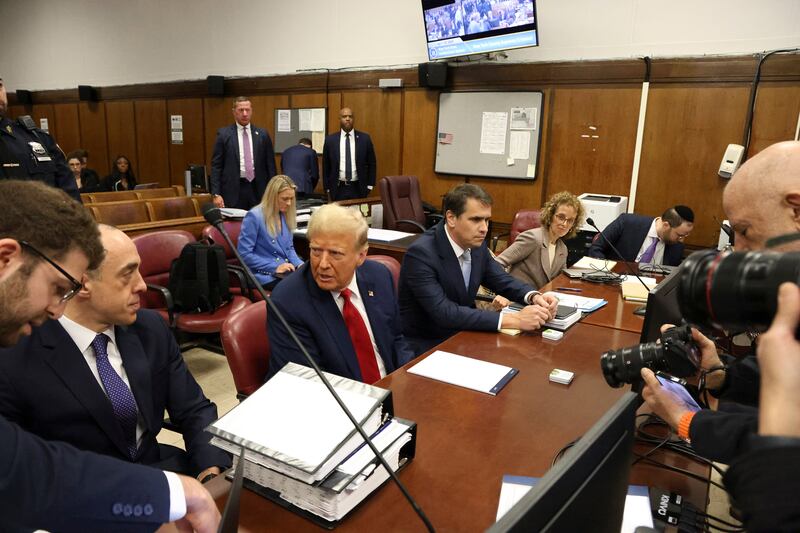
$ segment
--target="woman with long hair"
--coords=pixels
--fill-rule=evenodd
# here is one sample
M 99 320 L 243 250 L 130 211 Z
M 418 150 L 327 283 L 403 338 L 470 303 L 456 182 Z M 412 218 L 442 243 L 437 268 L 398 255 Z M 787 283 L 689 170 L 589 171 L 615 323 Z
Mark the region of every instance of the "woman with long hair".
M 296 186 L 290 177 L 285 175 L 275 175 L 268 184 L 260 204 L 249 211 L 243 221 L 237 247 L 245 263 L 253 272 L 258 281 L 268 290 L 272 290 L 282 277 L 292 272 L 303 263 L 296 253 L 293 243 L 293 232 L 296 228 L 296 211 L 295 196 Z
M 133 190 L 136 185 L 136 179 L 129 159 L 123 155 L 118 155 L 114 162 L 112 172 L 103 179 L 104 190 L 109 191 L 116 191 Z
M 563 191 L 552 195 L 541 209 L 541 227 L 528 230 L 519 234 L 512 244 L 496 257 L 497 261 L 507 268 L 512 276 L 536 288 L 541 287 L 556 277 L 566 265 L 568 251 L 564 240 L 574 237 L 583 222 L 584 210 L 578 198 L 570 192 Z
M 100 186 L 95 174 L 83 172 L 80 158 L 71 154 L 68 158 L 67 163 L 75 180 L 79 193 L 88 193 L 98 191 Z

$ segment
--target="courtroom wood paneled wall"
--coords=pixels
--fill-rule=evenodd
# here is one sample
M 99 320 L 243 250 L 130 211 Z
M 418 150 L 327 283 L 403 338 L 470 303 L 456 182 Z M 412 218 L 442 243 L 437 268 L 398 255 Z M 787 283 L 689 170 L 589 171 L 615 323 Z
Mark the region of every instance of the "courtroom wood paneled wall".
M 328 131 L 338 129 L 338 109 L 344 105 L 354 108 L 357 128 L 372 135 L 378 159 L 378 175 L 412 174 L 420 177 L 423 199 L 438 206 L 445 191 L 465 179 L 483 186 L 495 197 L 494 221 L 508 224 L 518 209 L 540 205 L 549 195 L 560 190 L 629 195 L 637 125 L 645 66 L 641 60 L 603 61 L 519 64 L 480 64 L 449 68 L 448 90 L 543 90 L 544 98 L 538 177 L 534 182 L 446 175 L 434 173 L 438 92 L 418 87 L 416 68 L 351 72 L 341 71 L 225 80 L 226 97 L 207 97 L 205 80 L 98 88 L 99 102 L 78 102 L 77 90 L 33 92 L 33 106 L 23 107 L 10 94 L 10 115 L 31 114 L 36 120 L 48 118 L 50 130 L 66 152 L 80 146 L 90 151 L 90 165 L 104 176 L 118 153 L 129 156 L 140 182 L 154 181 L 163 186 L 183 183 L 183 172 L 191 162 L 209 165 L 217 129 L 231 123 L 230 98 L 241 93 L 250 96 L 254 106 L 253 123 L 274 134 L 275 108 L 328 106 Z M 727 143 L 740 143 L 756 58 L 746 56 L 653 60 L 635 208 L 636 212 L 656 216 L 667 206 L 683 202 L 695 208 L 697 225 L 687 244 L 707 247 L 716 243 L 718 231 L 714 218 L 722 219 L 721 192 L 726 182 L 715 174 Z M 764 65 L 756 102 L 750 156 L 774 142 L 793 138 L 800 110 L 800 56 L 773 56 Z M 170 143 L 170 115 L 183 115 L 183 144 Z M 402 78 L 403 89 L 379 90 L 379 78 Z

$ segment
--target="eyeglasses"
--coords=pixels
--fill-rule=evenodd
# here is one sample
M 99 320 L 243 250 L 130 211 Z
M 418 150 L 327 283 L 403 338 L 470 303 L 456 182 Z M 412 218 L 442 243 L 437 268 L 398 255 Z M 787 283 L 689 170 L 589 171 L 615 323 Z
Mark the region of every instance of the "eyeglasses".
M 77 280 L 46 255 L 38 250 L 28 242 L 24 241 L 19 241 L 20 245 L 29 250 L 52 266 L 64 276 L 68 279 L 72 286 L 72 288 L 65 292 L 60 299 L 59 304 L 63 304 L 71 299 L 83 288 L 83 284 Z
M 689 233 L 684 233 L 684 234 L 676 232 L 676 236 L 678 240 L 682 240 L 686 239 L 689 235 Z
M 570 226 L 574 223 L 576 219 L 574 218 L 568 218 L 564 215 L 560 213 L 558 213 L 553 216 L 561 223 Z

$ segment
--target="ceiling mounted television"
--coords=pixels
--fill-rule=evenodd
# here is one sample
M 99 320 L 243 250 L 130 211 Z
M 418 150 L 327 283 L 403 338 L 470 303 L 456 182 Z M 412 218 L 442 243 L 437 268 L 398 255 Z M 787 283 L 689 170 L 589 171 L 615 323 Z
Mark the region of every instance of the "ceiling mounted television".
M 422 0 L 423 15 L 425 26 L 429 59 L 433 60 L 533 46 L 539 45 L 535 4 L 535 0 Z

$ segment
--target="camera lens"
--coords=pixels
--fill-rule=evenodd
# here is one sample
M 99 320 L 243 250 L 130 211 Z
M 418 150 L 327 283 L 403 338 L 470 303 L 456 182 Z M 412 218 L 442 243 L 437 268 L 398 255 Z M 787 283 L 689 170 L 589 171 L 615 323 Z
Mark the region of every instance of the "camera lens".
M 620 387 L 627 383 L 633 383 L 641 379 L 640 372 L 644 366 L 655 370 L 659 369 L 659 360 L 663 358 L 661 343 L 654 342 L 608 351 L 601 356 L 601 368 L 605 379 L 610 386 L 616 388 Z

